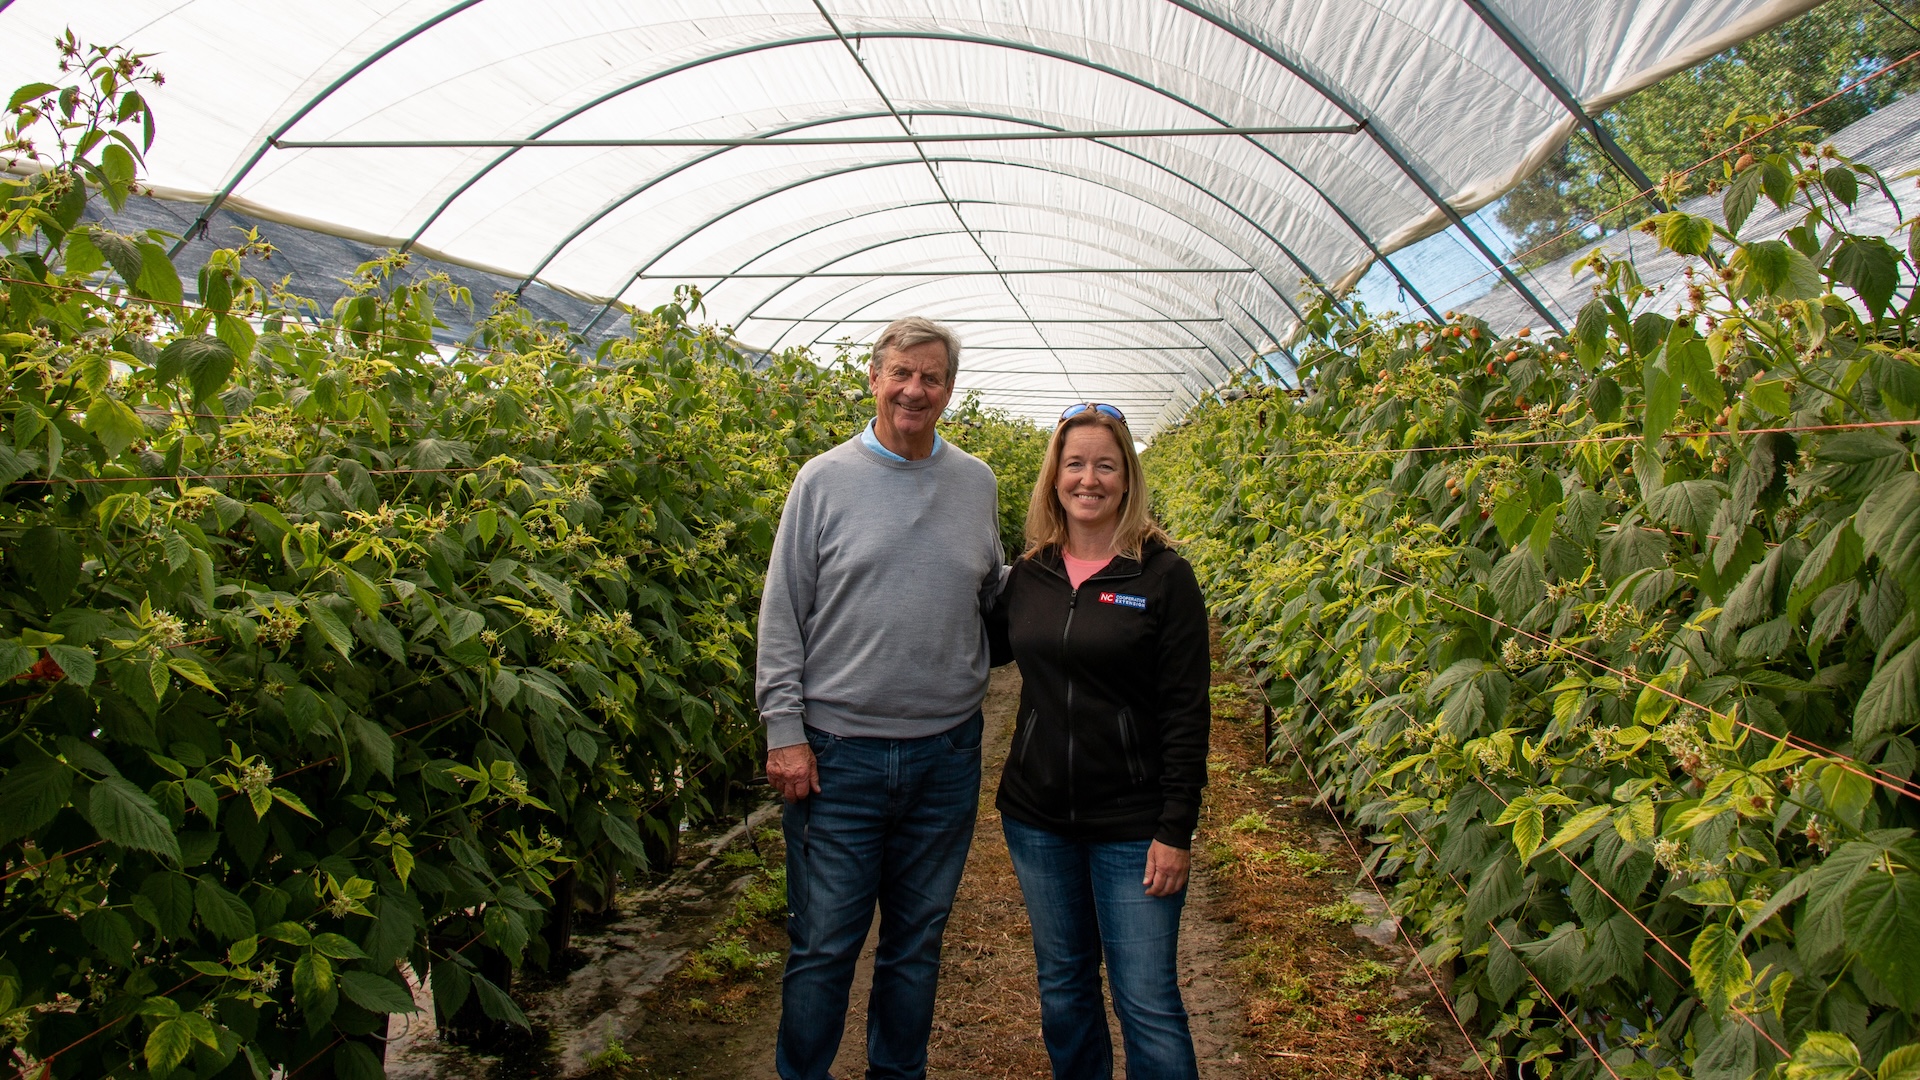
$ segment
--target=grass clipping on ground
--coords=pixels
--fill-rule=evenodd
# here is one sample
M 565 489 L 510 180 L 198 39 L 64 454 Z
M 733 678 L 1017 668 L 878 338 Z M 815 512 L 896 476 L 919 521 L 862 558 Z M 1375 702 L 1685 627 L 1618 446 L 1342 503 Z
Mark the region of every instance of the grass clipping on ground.
M 1333 1075 L 1403 1080 L 1453 1078 L 1471 1051 L 1435 994 L 1433 984 L 1400 937 L 1384 948 L 1355 933 L 1353 926 L 1381 918 L 1355 899 L 1356 892 L 1370 891 L 1333 818 L 1313 804 L 1312 788 L 1285 775 L 1286 762 L 1266 762 L 1258 692 L 1245 678 L 1217 671 L 1213 691 L 1214 719 L 1209 785 L 1194 850 L 1212 880 L 1212 916 L 1234 923 L 1232 967 L 1245 995 L 1249 1025 L 1246 1054 L 1255 1076 L 1292 1077 Z

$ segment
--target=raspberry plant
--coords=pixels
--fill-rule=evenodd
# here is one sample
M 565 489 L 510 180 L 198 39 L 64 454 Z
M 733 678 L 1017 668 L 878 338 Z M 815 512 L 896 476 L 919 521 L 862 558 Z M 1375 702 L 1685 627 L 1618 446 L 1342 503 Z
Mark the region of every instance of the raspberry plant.
M 1629 263 L 1589 257 L 1599 284 L 1570 337 L 1502 336 L 1471 316 L 1435 324 L 1313 309 L 1298 350 L 1309 391 L 1298 401 L 1256 384 L 1243 399 L 1203 407 L 1151 449 L 1159 505 L 1193 557 L 1238 658 L 1259 672 L 1282 721 L 1275 743 L 1375 832 L 1369 868 L 1395 887 L 1397 907 L 1426 939 L 1421 961 L 1450 984 L 1454 1012 L 1476 1026 L 1486 1051 L 1548 1076 L 1742 1080 L 1778 1066 L 1790 1077 L 1920 1074 L 1920 848 L 1914 736 L 1920 721 L 1920 505 L 1916 242 L 1851 231 L 1857 205 L 1892 195 L 1874 171 L 1804 143 L 1723 168 L 1724 224 L 1675 211 L 1645 227 L 1690 264 L 1671 285 L 1646 286 Z M 1762 197 L 1791 216 L 1780 235 L 1739 235 Z
M 548 959 L 558 903 L 606 905 L 618 876 L 656 862 L 675 829 L 756 768 L 758 722 L 752 706 L 752 619 L 782 498 L 798 466 L 865 422 L 863 371 L 784 354 L 757 370 L 720 335 L 693 323 L 693 296 L 634 317 L 631 333 L 583 356 L 579 339 L 497 298 L 471 340 L 448 345 L 436 310 L 472 300 L 443 276 L 411 273 L 401 254 L 368 263 L 329 310 L 271 284 L 271 247 L 252 236 L 209 257 L 189 305 L 159 234 L 125 235 L 82 220 L 90 196 L 124 201 L 153 128 L 138 88 L 154 78 L 138 54 L 66 42 L 65 88 L 39 83 L 14 94 L 8 150 L 29 156 L 50 129 L 60 153 L 0 183 L 0 347 L 8 365 L 0 415 L 0 952 L 0 1043 L 27 1077 L 379 1077 L 386 1017 L 416 1011 L 414 986 L 427 985 L 444 1019 L 473 999 L 494 1022 L 525 1025 L 501 972 Z M 976 406 L 948 437 L 991 449 L 1017 471 L 1040 434 Z

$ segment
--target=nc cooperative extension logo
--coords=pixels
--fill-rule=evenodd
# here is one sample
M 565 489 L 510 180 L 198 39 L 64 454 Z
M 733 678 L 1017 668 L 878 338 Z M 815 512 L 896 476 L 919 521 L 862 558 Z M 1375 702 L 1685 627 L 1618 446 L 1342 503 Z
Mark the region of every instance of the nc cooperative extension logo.
M 1127 607 L 1138 610 L 1146 610 L 1146 599 L 1142 596 L 1109 592 L 1102 592 L 1098 594 L 1098 603 Z

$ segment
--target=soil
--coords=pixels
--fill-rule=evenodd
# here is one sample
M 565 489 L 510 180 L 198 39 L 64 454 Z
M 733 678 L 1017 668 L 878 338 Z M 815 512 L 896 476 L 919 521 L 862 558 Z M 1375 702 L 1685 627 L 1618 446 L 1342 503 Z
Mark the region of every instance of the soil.
M 1284 1080 L 1335 1075 L 1361 1080 L 1455 1080 L 1471 1049 L 1441 1004 L 1442 972 L 1428 973 L 1366 879 L 1336 819 L 1316 806 L 1312 786 L 1264 757 L 1260 704 L 1246 676 L 1216 671 L 1210 780 L 1181 935 L 1181 978 L 1203 1080 Z M 480 1054 L 447 1046 L 423 1029 L 388 1057 L 395 1078 L 602 1076 L 622 1080 L 724 1080 L 772 1078 L 784 933 L 778 911 L 750 918 L 742 900 L 776 887 L 782 859 L 775 806 L 755 812 L 752 828 L 687 838 L 689 868 L 620 896 L 615 914 L 605 925 L 577 931 L 570 971 L 516 987 L 538 1029 L 516 1052 Z M 992 799 L 1009 741 L 1019 692 L 1019 673 L 1009 666 L 995 671 L 986 704 L 985 771 L 979 825 L 947 932 L 929 1063 L 930 1076 L 958 1080 L 1047 1077 L 1029 930 Z M 865 1016 L 874 941 L 861 959 L 835 1076 L 864 1076 Z M 1125 1069 L 1119 1033 L 1110 1016 L 1117 1062 Z M 1353 844 L 1367 842 L 1349 825 Z

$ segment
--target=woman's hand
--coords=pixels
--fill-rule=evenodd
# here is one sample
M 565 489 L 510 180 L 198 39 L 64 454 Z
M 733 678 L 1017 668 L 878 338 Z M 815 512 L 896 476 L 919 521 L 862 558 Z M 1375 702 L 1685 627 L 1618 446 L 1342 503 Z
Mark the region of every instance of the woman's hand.
M 1191 855 L 1189 850 L 1175 848 L 1156 840 L 1150 843 L 1147 855 L 1144 883 L 1147 896 L 1162 897 L 1176 894 L 1186 886 L 1190 874 Z

